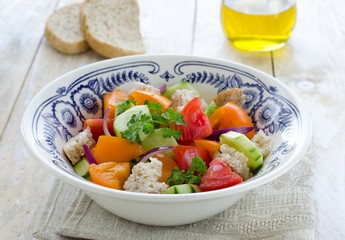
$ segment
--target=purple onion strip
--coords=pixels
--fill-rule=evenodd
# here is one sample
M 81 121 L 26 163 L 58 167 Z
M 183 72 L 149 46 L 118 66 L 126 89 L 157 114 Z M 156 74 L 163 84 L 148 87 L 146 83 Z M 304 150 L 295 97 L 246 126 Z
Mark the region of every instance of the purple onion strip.
M 162 93 L 167 89 L 167 85 L 165 84 L 162 85 L 157 88 L 161 91 L 159 92 Z
M 90 165 L 91 164 L 98 164 L 94 156 L 91 151 L 91 150 L 87 144 L 83 144 L 85 145 L 82 145 L 83 149 L 84 149 L 85 155 L 86 158 Z
M 107 108 L 104 114 L 103 121 L 103 125 L 102 123 L 103 129 L 103 131 L 106 136 L 111 136 L 111 135 L 108 129 L 107 122 L 109 114 L 110 108 L 111 107 L 107 107 Z
M 205 139 L 217 141 L 219 141 L 219 138 L 221 135 L 230 131 L 234 131 L 240 133 L 245 134 L 253 130 L 255 128 L 251 127 L 234 127 L 230 128 L 226 128 L 217 130 L 214 130 L 212 134 Z
M 173 146 L 161 146 L 163 147 L 158 147 L 153 149 L 142 155 L 141 154 L 140 161 L 141 162 L 145 162 L 152 156 L 160 152 L 170 150 L 174 148 Z

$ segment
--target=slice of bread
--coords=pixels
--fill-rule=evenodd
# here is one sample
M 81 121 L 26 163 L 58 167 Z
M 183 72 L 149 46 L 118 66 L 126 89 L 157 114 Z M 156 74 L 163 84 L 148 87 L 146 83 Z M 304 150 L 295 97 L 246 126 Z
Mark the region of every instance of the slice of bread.
M 139 15 L 139 7 L 136 0 L 86 0 L 81 7 L 81 24 L 85 37 L 91 48 L 103 56 L 110 58 L 128 55 L 141 54 L 145 52 L 143 41 L 140 30 Z
M 238 88 L 232 88 L 218 94 L 213 100 L 216 103 L 217 107 L 220 107 L 224 105 L 228 102 L 232 102 L 237 105 L 240 106 L 242 106 L 244 102 L 245 98 L 244 93 L 243 95 L 243 90 Z
M 48 42 L 55 48 L 59 51 L 63 53 L 70 54 L 76 54 L 81 53 L 86 51 L 90 48 L 85 38 L 80 26 L 80 4 L 73 4 L 56 10 L 48 19 L 45 28 L 45 36 Z

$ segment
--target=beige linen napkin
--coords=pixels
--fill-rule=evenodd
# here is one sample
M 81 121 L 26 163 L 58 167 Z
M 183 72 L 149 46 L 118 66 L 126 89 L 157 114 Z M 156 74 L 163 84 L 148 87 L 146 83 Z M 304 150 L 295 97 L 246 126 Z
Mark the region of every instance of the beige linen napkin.
M 48 200 L 46 208 L 41 217 L 41 223 L 38 231 L 34 233 L 34 237 L 41 239 L 58 240 L 81 238 L 103 240 L 145 240 L 149 239 L 156 240 L 163 240 L 178 239 L 191 240 L 210 239 L 214 240 L 263 239 L 272 240 L 289 239 L 293 240 L 304 239 L 315 239 L 315 231 L 316 219 L 312 189 L 312 173 L 311 168 L 312 164 L 310 158 L 306 156 L 292 169 L 286 174 L 270 183 L 253 190 L 233 206 L 218 215 L 197 223 L 174 227 L 160 227 L 148 226 L 131 222 L 118 217 L 101 208 L 86 195 L 74 187 L 64 184 L 60 181 L 56 182 L 55 186 Z

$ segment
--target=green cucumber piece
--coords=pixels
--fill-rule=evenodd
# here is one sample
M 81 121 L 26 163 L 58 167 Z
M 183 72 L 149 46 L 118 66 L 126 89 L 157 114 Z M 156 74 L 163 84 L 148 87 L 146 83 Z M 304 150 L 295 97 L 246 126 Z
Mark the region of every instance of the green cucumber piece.
M 197 94 L 198 95 L 199 95 L 196 89 L 188 82 L 180 82 L 178 83 L 173 85 L 169 87 L 164 91 L 162 95 L 170 99 L 171 99 L 171 95 L 173 95 L 176 91 L 177 90 L 181 90 L 183 89 L 195 91 Z
M 215 102 L 213 101 L 211 101 L 208 105 L 205 111 L 205 114 L 209 117 L 211 116 L 213 112 L 217 109 L 217 106 Z
M 87 175 L 83 177 L 85 179 L 89 181 L 92 181 L 91 178 L 90 174 L 87 174 Z
M 86 158 L 84 157 L 82 157 L 73 167 L 74 171 L 80 176 L 86 178 L 89 176 L 88 168 L 89 164 Z
M 164 129 L 156 129 L 151 133 L 150 133 L 142 143 L 141 145 L 142 145 L 145 151 L 146 152 L 147 152 L 155 148 L 165 146 L 177 146 L 178 144 L 176 140 L 172 137 L 164 138 L 163 135 Z M 169 150 L 164 152 L 168 157 L 173 157 L 173 151 L 171 150 Z
M 149 109 L 147 105 L 141 105 L 137 106 L 134 106 L 124 112 L 115 118 L 114 124 L 113 125 L 116 136 L 121 137 L 121 132 L 123 132 L 127 130 L 128 128 L 127 124 L 133 115 L 138 114 L 141 112 L 141 114 L 145 114 L 151 116 L 150 110 Z M 148 135 L 141 131 L 139 134 L 139 138 L 141 141 L 145 141 L 144 140 Z
M 249 169 L 253 172 L 259 167 L 263 164 L 263 155 L 253 142 L 249 139 L 244 134 L 232 131 L 230 131 L 220 136 L 220 141 L 222 144 L 226 144 L 234 148 L 238 151 L 243 153 L 248 159 L 248 165 Z
M 193 184 L 182 184 L 180 185 L 175 185 L 168 188 L 165 193 L 168 194 L 180 194 L 193 193 L 200 192 L 200 190 L 198 186 Z

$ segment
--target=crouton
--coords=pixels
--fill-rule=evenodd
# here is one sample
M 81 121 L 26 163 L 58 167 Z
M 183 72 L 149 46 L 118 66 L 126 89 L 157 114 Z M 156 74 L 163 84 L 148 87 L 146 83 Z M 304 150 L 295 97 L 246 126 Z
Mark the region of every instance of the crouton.
M 63 149 L 65 153 L 73 165 L 80 160 L 81 157 L 85 155 L 84 151 L 83 146 L 85 144 L 89 146 L 90 147 L 92 147 L 95 143 L 94 139 L 92 138 L 92 134 L 90 128 L 86 128 L 86 129 L 79 133 L 75 136 L 69 139 L 67 143 L 64 145 Z
M 267 157 L 271 150 L 271 138 L 265 134 L 263 130 L 261 130 L 257 132 L 251 140 L 258 148 L 262 154 L 263 156 L 263 158 Z
M 158 182 L 158 180 L 162 174 L 162 162 L 155 158 L 150 158 L 150 162 L 141 162 L 137 164 L 133 167 L 132 172 L 127 180 L 124 184 L 124 190 L 126 191 L 146 193 L 164 193 L 168 187 L 167 183 L 162 182 Z
M 171 95 L 172 105 L 170 106 L 176 110 L 176 111 L 180 112 L 194 97 L 198 97 L 199 96 L 197 92 L 192 90 L 182 89 L 178 90 L 176 90 L 174 94 Z M 200 99 L 202 103 L 202 108 L 205 109 L 207 108 L 207 104 L 204 99 Z
M 253 176 L 247 164 L 248 160 L 248 158 L 242 153 L 231 147 L 226 144 L 222 144 L 220 147 L 220 152 L 216 153 L 213 158 L 219 158 L 230 166 L 232 170 L 239 174 L 243 179 L 244 180 L 248 179 Z
M 232 102 L 237 105 L 240 106 L 242 106 L 244 102 L 244 97 L 243 90 L 238 88 L 232 88 L 218 94 L 213 100 L 216 103 L 217 107 L 220 107 L 224 105 L 228 102 Z
M 160 89 L 157 88 L 151 85 L 142 83 L 141 82 L 137 82 L 136 81 L 135 86 L 133 90 L 141 90 L 146 91 L 151 93 L 160 94 Z

